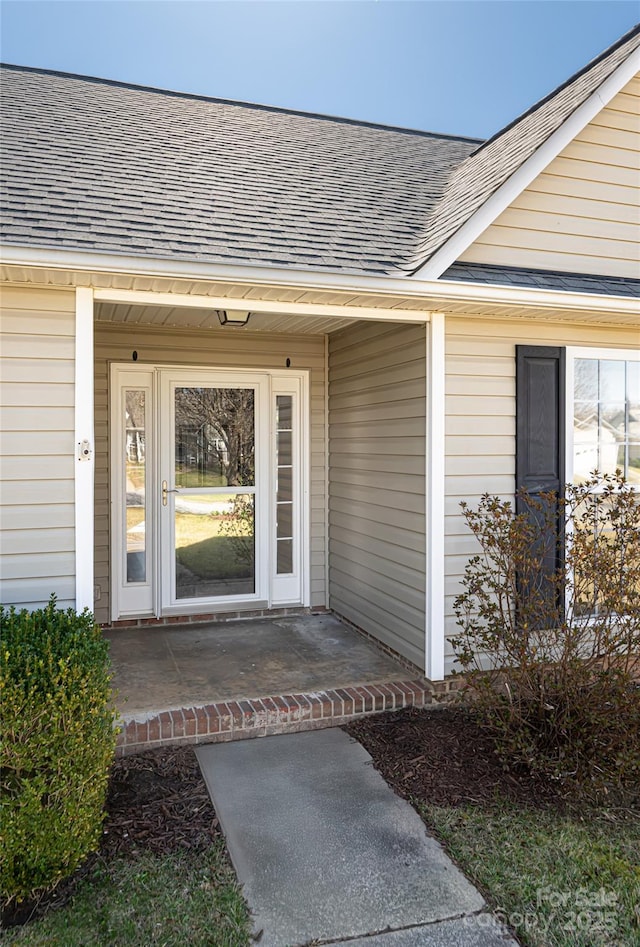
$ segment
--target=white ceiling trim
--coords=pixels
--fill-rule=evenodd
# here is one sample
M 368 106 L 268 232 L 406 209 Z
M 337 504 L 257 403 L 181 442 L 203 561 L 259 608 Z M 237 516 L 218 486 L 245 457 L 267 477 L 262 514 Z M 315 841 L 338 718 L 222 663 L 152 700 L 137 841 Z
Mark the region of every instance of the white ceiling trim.
M 430 312 L 423 311 L 332 305 L 316 303 L 286 302 L 256 299 L 242 299 L 184 294 L 149 292 L 133 290 L 121 290 L 114 289 L 95 289 L 94 294 L 95 302 L 124 303 L 130 305 L 177 307 L 210 310 L 222 310 L 233 311 L 237 309 L 254 313 L 303 316 L 315 319 L 319 317 L 352 318 L 357 319 L 414 323 L 423 323 L 430 320 Z

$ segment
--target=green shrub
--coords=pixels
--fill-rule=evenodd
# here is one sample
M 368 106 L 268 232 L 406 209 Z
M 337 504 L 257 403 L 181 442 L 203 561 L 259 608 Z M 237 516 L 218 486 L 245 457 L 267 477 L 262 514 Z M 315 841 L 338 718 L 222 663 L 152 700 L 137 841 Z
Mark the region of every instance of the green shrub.
M 524 765 L 532 771 L 596 795 L 638 790 L 640 783 L 640 495 L 619 475 L 592 475 L 585 484 L 567 484 L 563 495 L 518 493 L 517 513 L 511 503 L 485 494 L 476 511 L 462 504 L 466 520 L 482 551 L 468 561 L 455 609 L 460 632 L 452 639 L 459 662 L 466 672 L 475 710 L 496 735 L 498 748 L 506 765 Z
M 108 778 L 115 747 L 116 732 L 108 666 L 108 645 L 89 612 L 58 611 L 54 595 L 45 608 L 32 612 L 0 609 L 0 685 L 2 740 L 0 751 L 1 804 L 2 802 L 0 888 L 3 904 L 28 899 L 54 887 L 62 879 L 70 875 L 99 843 Z

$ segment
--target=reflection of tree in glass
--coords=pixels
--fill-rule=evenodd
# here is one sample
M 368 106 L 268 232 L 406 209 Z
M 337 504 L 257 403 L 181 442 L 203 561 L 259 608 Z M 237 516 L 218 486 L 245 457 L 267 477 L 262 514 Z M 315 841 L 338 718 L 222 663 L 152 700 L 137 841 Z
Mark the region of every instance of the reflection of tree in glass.
M 234 499 L 232 513 L 220 524 L 219 535 L 224 536 L 229 540 L 234 555 L 237 561 L 253 568 L 255 555 L 254 536 L 254 496 L 238 494 Z
M 141 390 L 127 390 L 125 397 L 125 419 L 126 451 L 128 461 L 134 463 L 142 463 L 144 459 L 145 417 L 145 392 Z
M 175 400 L 177 449 L 180 461 L 187 466 L 196 466 L 209 472 L 215 467 L 223 477 L 223 484 L 231 486 L 254 485 L 254 391 L 249 389 L 203 388 L 181 388 L 176 390 Z

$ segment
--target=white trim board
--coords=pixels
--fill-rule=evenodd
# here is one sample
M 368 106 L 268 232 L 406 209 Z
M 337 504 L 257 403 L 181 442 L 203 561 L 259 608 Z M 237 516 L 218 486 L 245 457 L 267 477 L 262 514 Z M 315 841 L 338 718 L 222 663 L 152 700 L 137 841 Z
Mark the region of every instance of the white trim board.
M 103 289 L 93 290 L 96 302 L 120 303 L 129 305 L 182 307 L 210 310 L 239 308 L 265 314 L 270 313 L 316 317 L 323 316 L 344 319 L 421 323 L 428 322 L 433 314 L 432 306 L 445 301 L 468 303 L 522 305 L 557 310 L 585 309 L 640 313 L 640 304 L 637 298 L 580 293 L 510 286 L 504 287 L 492 284 L 478 284 L 467 281 L 438 281 L 429 283 L 426 290 L 432 297 L 422 310 L 387 309 L 344 305 L 328 305 L 311 303 L 279 302 L 249 298 L 207 296 L 190 294 L 146 292 L 133 290 Z M 412 284 L 408 282 L 402 285 L 410 288 Z
M 8 266 L 33 267 L 60 270 L 72 270 L 100 274 L 137 276 L 161 279 L 182 279 L 214 283 L 233 282 L 251 287 L 259 284 L 261 288 L 320 292 L 324 291 L 363 295 L 402 297 L 402 302 L 420 300 L 424 303 L 417 320 L 409 320 L 416 310 L 388 309 L 392 321 L 428 321 L 431 311 L 440 311 L 444 303 L 494 304 L 566 311 L 597 311 L 638 316 L 638 299 L 611 295 L 551 290 L 412 277 L 377 277 L 258 266 L 234 266 L 153 259 L 52 249 L 39 249 L 3 246 L 1 262 Z M 96 289 L 102 300 L 117 303 L 128 290 Z M 340 306 L 339 317 L 359 319 L 366 310 L 361 307 Z M 171 305 L 180 306 L 182 299 L 196 299 L 192 294 L 168 293 L 172 300 Z M 278 303 L 278 311 L 287 314 L 290 303 Z M 206 308 L 212 308 L 213 296 L 199 297 L 207 302 Z M 224 308 L 229 308 L 230 298 L 224 297 Z M 259 300 L 252 300 L 252 307 L 256 312 Z M 234 297 L 232 301 L 239 305 L 243 297 Z M 318 315 L 318 306 L 313 305 L 314 312 Z M 147 299 L 158 295 L 149 292 Z
M 95 462 L 94 423 L 94 386 L 93 291 L 89 288 L 76 288 L 75 324 L 74 431 L 75 499 L 75 557 L 76 611 L 81 612 L 86 608 L 93 611 L 94 603 L 94 473 Z
M 426 597 L 425 620 L 425 676 L 433 681 L 445 679 L 445 639 L 444 634 L 445 612 L 445 449 L 445 316 L 441 313 L 434 313 L 426 335 L 427 379 L 426 494 Z
M 108 302 L 114 304 L 175 307 L 204 309 L 210 311 L 239 309 L 261 314 L 292 315 L 315 318 L 322 317 L 350 318 L 368 320 L 419 323 L 429 319 L 429 313 L 412 310 L 333 305 L 319 303 L 287 302 L 249 298 L 222 297 L 154 292 L 145 292 L 133 290 L 101 289 L 94 291 L 96 302 Z
M 569 116 L 558 129 L 549 136 L 472 215 L 428 260 L 415 271 L 412 278 L 437 279 L 459 258 L 496 219 L 535 179 L 634 76 L 640 68 L 640 48 L 638 48 Z

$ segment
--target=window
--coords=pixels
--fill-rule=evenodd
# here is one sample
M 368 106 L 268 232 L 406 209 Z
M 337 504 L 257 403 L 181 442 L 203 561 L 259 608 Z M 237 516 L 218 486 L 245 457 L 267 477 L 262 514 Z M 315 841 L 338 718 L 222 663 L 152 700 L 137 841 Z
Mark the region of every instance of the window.
M 640 486 L 640 352 L 618 350 L 568 349 L 567 354 L 567 440 L 566 461 L 567 479 L 576 483 L 583 482 L 595 468 L 603 473 L 612 473 L 619 468 L 630 483 Z
M 564 482 L 582 483 L 596 469 L 605 474 L 620 469 L 630 483 L 640 491 L 640 350 L 612 350 L 534 346 L 516 346 L 516 489 L 525 488 L 533 496 L 560 491 Z M 570 530 L 558 512 L 554 555 L 546 557 L 541 569 L 549 575 L 564 568 L 566 544 Z M 596 615 L 601 604 L 597 588 L 587 588 L 575 606 L 587 617 Z M 605 540 L 611 529 L 606 503 L 601 498 L 597 502 L 598 521 L 593 528 Z
M 566 457 L 567 479 L 576 484 L 584 483 L 595 469 L 607 475 L 620 470 L 630 484 L 640 488 L 640 353 L 619 350 L 569 349 L 567 353 L 567 442 Z M 594 497 L 595 506 L 591 508 L 592 518 L 588 520 L 594 544 L 613 541 L 615 535 L 609 513 L 611 504 L 604 499 Z M 589 619 L 606 612 L 597 582 L 580 586 L 580 574 L 576 566 L 575 585 L 582 588 L 582 597 L 574 603 L 577 611 Z M 576 529 L 580 524 L 580 511 L 576 511 Z

